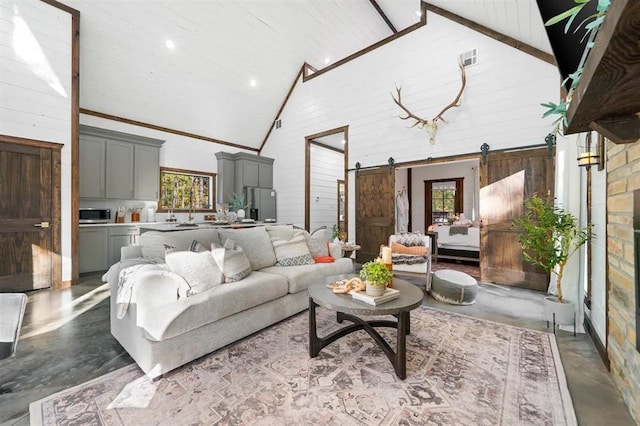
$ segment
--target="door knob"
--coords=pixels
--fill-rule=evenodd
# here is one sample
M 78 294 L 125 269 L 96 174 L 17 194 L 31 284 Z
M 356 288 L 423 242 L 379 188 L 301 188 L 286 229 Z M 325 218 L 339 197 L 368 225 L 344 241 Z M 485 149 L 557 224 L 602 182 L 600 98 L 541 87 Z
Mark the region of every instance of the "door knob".
M 33 225 L 35 226 L 33 227 L 45 228 L 49 228 L 50 225 L 49 222 L 41 222 Z

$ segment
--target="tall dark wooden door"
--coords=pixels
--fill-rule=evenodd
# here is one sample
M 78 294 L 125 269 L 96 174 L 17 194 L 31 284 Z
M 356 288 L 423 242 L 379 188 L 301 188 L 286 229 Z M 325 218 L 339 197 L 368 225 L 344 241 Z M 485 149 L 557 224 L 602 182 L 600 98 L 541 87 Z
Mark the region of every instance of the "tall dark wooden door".
M 549 157 L 547 148 L 505 153 L 489 153 L 485 164 L 481 164 L 481 184 L 479 204 L 480 214 L 483 225 L 481 229 L 480 273 L 482 281 L 546 291 L 548 284 L 548 275 L 543 270 L 524 261 L 521 246 L 518 240 L 518 230 L 512 226 L 513 219 L 523 213 L 524 200 L 534 193 L 545 196 L 554 192 L 555 153 Z
M 355 205 L 356 227 L 356 243 L 362 247 L 357 253 L 357 261 L 361 263 L 371 260 L 378 256 L 380 251 L 380 245 L 387 243 L 390 235 L 394 233 L 395 225 L 395 211 L 394 198 L 395 176 L 394 170 L 389 167 L 380 167 L 382 168 L 364 170 L 356 172 L 355 189 L 356 201 Z
M 24 291 L 49 287 L 60 282 L 61 278 L 60 239 L 60 145 L 0 136 L 0 292 L 9 292 Z

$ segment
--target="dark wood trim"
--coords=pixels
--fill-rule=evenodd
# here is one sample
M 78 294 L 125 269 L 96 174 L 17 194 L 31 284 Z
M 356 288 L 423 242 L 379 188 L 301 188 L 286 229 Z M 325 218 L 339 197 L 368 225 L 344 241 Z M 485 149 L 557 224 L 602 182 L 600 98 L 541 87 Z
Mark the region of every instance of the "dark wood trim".
M 408 167 L 407 172 L 407 185 L 406 189 L 407 191 L 408 207 L 409 209 L 408 226 L 407 228 L 408 232 L 412 232 L 412 195 L 411 197 L 412 191 L 412 169 Z M 425 231 L 426 233 L 426 229 L 425 227 Z
M 374 8 L 379 14 L 390 29 L 394 34 L 398 32 L 396 28 L 395 28 L 390 20 L 379 5 L 376 0 L 370 0 L 370 2 Z
M 555 66 L 557 64 L 553 55 L 545 52 L 532 46 L 480 24 L 429 3 L 425 3 L 428 11 L 435 13 L 450 20 L 467 27 L 482 34 L 523 52 L 543 61 Z
M 612 117 L 594 121 L 589 124 L 589 128 L 596 131 L 617 144 L 622 144 L 633 143 L 640 139 L 640 117 L 636 114 L 631 114 L 631 115 Z
M 444 182 L 455 181 L 456 189 L 454 204 L 455 213 L 459 213 L 464 207 L 464 178 L 460 177 L 455 178 L 449 178 L 425 180 L 423 181 L 424 185 L 424 228 L 425 232 L 432 223 L 431 220 L 433 214 L 432 205 L 432 198 L 433 182 Z
M 63 287 L 62 276 L 62 259 L 61 208 L 61 148 L 51 149 L 51 177 L 53 184 L 56 188 L 53 193 L 58 195 L 53 196 L 51 202 L 52 218 L 52 225 L 51 229 L 52 235 L 52 245 L 54 258 L 52 262 L 52 288 L 57 289 Z M 72 213 L 72 217 L 79 215 Z
M 212 207 L 208 209 L 194 209 L 193 212 L 216 212 L 215 203 L 216 203 L 217 183 L 217 174 L 215 173 L 200 171 L 160 166 L 158 175 L 159 183 L 158 182 L 159 193 L 156 212 L 161 213 L 166 213 L 170 210 L 162 207 L 162 172 L 168 172 L 185 174 L 189 175 L 206 176 L 211 178 L 213 185 L 209 189 L 213 200 Z M 177 208 L 176 209 L 170 209 L 175 212 L 186 212 L 191 209 Z
M 316 145 L 325 149 L 326 149 L 343 154 L 344 152 L 343 150 L 330 146 L 320 142 L 314 141 L 316 140 L 311 140 L 310 143 L 314 145 Z
M 595 346 L 600 357 L 608 371 L 610 371 L 610 361 L 608 357 L 606 348 L 602 344 L 597 335 L 589 317 L 588 316 L 584 316 L 583 324 L 587 333 L 588 333 Z
M 40 148 L 53 149 L 61 150 L 64 145 L 63 143 L 59 143 L 37 140 L 13 136 L 8 135 L 0 134 L 0 142 L 22 145 Z
M 347 171 L 348 163 L 348 125 L 305 136 L 305 187 L 304 202 L 305 208 L 304 219 L 305 223 L 304 227 L 310 232 L 310 195 L 311 161 L 310 148 L 311 144 L 318 145 L 342 153 L 344 160 L 344 168 L 343 179 L 345 183 L 345 232 L 348 232 L 349 223 L 348 214 L 349 211 L 348 206 L 349 194 L 348 185 L 348 175 Z M 325 145 L 313 140 L 315 139 L 338 133 L 343 133 L 345 142 L 344 147 L 344 151 L 339 151 L 334 148 Z
M 616 143 L 616 133 L 622 132 L 622 140 L 628 139 L 629 134 L 637 134 L 640 124 L 636 114 L 640 109 L 640 86 L 638 82 L 640 75 L 640 63 L 637 59 L 640 54 L 640 45 L 637 41 L 637 24 L 640 17 L 640 3 L 636 0 L 617 0 L 612 3 L 596 36 L 594 44 L 584 65 L 584 70 L 580 78 L 567 112 L 568 125 L 564 134 L 584 132 L 592 128 Z M 617 118 L 621 119 L 623 123 L 615 124 Z M 623 130 L 626 125 L 631 127 L 630 131 Z M 607 128 L 612 134 L 603 133 Z
M 361 56 L 387 44 L 426 25 L 426 3 L 421 0 L 421 16 L 420 21 L 394 34 L 379 41 L 344 58 L 307 76 L 303 76 L 303 82 L 310 80 L 349 62 Z
M 317 69 L 311 65 L 306 62 L 303 65 L 303 77 L 306 77 L 318 71 L 317 70 Z
M 61 10 L 71 14 L 74 17 L 78 17 L 79 19 L 80 13 L 81 12 L 77 10 L 57 1 L 53 0 L 41 0 L 42 2 L 50 5 Z
M 271 123 L 271 125 L 264 138 L 260 146 L 257 150 L 258 155 L 260 155 L 269 137 L 275 126 L 275 121 L 279 118 L 287 103 L 289 99 L 301 76 L 303 76 L 305 71 L 305 67 L 309 64 L 304 63 L 296 75 L 292 84 L 290 87 L 288 92 L 275 116 Z
M 79 141 L 80 87 L 80 14 L 72 16 L 72 77 L 71 100 L 71 281 L 72 285 L 79 284 L 79 217 L 77 213 L 79 209 Z
M 108 114 L 82 108 L 80 108 L 79 113 L 119 122 L 169 133 L 214 143 L 251 151 L 259 153 L 259 149 L 229 142 L 184 131 L 169 128 L 139 121 Z

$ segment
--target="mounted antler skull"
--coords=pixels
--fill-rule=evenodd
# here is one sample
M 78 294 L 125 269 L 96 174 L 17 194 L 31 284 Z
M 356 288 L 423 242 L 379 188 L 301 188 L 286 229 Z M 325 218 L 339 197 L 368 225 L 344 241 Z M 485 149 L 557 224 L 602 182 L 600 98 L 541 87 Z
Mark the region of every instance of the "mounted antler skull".
M 415 115 L 404 106 L 401 101 L 401 87 L 396 86 L 397 95 L 397 99 L 392 95 L 394 102 L 408 115 L 398 117 L 403 120 L 412 119 L 416 122 L 410 127 L 416 127 L 420 129 L 425 128 L 428 132 L 432 145 L 435 141 L 435 137 L 437 129 L 437 122 L 440 120 L 446 123 L 447 122 L 443 117 L 444 113 L 451 108 L 460 106 L 460 99 L 466 84 L 466 77 L 465 68 L 461 60 L 459 62 L 459 66 L 461 74 L 461 80 L 462 82 L 460 90 L 454 100 L 440 111 L 434 118 L 430 120 L 421 118 Z

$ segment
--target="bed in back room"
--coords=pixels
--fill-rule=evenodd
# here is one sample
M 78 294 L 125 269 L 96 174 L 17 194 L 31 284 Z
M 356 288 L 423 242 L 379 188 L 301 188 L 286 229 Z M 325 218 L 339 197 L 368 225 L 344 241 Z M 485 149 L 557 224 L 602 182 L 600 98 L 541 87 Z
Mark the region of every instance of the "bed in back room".
M 440 225 L 434 230 L 437 234 L 438 258 L 447 258 L 461 260 L 479 261 L 480 228 L 466 225 Z

